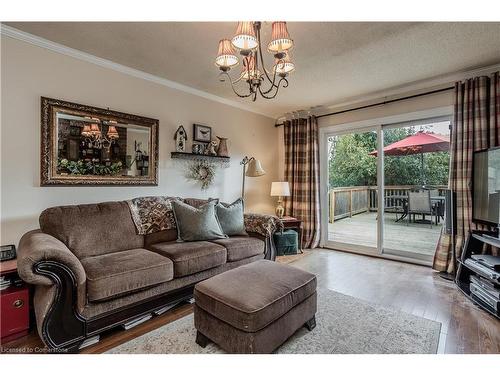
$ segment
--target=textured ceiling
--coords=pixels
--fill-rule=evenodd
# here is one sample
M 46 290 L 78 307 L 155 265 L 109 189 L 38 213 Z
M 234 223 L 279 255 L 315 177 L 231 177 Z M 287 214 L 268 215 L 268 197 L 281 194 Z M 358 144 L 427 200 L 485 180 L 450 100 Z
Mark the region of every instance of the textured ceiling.
M 107 23 L 92 23 L 78 22 L 72 23 L 38 22 L 34 23 L 7 23 L 7 25 L 67 46 L 231 100 L 246 102 L 257 111 L 276 118 L 288 111 L 341 102 L 348 99 L 413 82 L 463 70 L 480 67 L 500 62 L 500 23 L 378 23 L 292 22 L 288 24 L 289 31 L 296 44 L 291 53 L 298 69 L 290 76 L 290 86 L 281 92 L 276 99 L 268 101 L 260 98 L 254 104 L 248 100 L 236 98 L 228 84 L 219 82 L 214 60 L 219 39 L 233 36 L 237 23 L 196 22 L 134 23 L 113 22 Z M 269 40 L 271 23 L 265 22 L 263 26 L 263 44 Z M 272 61 L 270 54 L 267 63 Z

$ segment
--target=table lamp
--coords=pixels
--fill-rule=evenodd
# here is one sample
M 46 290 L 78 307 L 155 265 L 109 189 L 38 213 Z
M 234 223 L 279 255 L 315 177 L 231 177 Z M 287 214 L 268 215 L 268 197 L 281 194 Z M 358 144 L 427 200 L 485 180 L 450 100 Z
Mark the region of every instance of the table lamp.
M 239 163 L 243 166 L 243 170 L 242 193 L 242 198 L 244 198 L 245 188 L 245 176 L 252 177 L 258 177 L 266 174 L 265 170 L 263 169 L 259 160 L 252 157 L 245 156 L 243 160 Z
M 271 196 L 278 196 L 278 200 L 276 208 L 276 215 L 280 218 L 282 218 L 285 210 L 282 204 L 282 197 L 285 197 L 290 196 L 289 182 L 272 182 L 271 191 Z

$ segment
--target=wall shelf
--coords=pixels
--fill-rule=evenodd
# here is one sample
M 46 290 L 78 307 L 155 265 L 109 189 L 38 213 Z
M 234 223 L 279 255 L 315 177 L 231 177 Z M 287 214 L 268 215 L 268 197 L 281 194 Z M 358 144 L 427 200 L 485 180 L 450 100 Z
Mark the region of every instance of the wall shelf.
M 222 156 L 217 156 L 198 154 L 191 153 L 185 152 L 171 152 L 171 159 L 178 159 L 188 161 L 205 161 L 218 164 L 222 167 L 228 167 L 230 162 L 230 157 Z

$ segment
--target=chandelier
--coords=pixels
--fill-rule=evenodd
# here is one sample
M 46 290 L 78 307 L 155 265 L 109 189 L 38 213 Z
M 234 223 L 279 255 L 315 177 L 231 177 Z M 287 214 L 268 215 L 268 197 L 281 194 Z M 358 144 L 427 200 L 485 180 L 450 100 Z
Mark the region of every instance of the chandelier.
M 267 51 L 273 55 L 274 63 L 271 69 L 272 73 L 265 68 L 260 36 L 261 22 L 239 22 L 237 28 L 235 36 L 231 39 L 223 39 L 219 41 L 218 52 L 215 63 L 221 71 L 219 78 L 222 83 L 228 78 L 233 91 L 238 97 L 243 98 L 251 97 L 255 102 L 259 93 L 264 99 L 274 99 L 281 87 L 288 87 L 287 76 L 296 68 L 290 57 L 290 51 L 294 44 L 287 30 L 286 22 L 272 22 L 271 40 L 267 46 Z M 229 74 L 230 69 L 238 65 L 240 61 L 234 50 L 239 51 L 242 59 L 242 68 L 239 76 L 234 82 Z M 241 81 L 246 88 L 246 93 L 239 93 L 236 85 Z
M 100 149 L 104 148 L 109 150 L 110 146 L 120 137 L 116 129 L 117 122 L 113 120 L 105 121 L 101 121 L 100 119 L 91 117 L 93 118 L 88 118 L 91 122 L 91 124 L 85 124 L 81 133 L 85 140 L 88 146 L 93 148 Z M 104 125 L 108 125 L 108 130 L 105 136 L 103 133 L 102 126 L 98 125 L 101 123 Z

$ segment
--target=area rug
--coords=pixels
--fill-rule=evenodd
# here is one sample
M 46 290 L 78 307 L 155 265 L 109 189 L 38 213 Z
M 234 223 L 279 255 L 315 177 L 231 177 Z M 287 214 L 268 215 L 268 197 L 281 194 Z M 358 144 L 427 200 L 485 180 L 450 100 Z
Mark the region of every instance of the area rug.
M 286 264 L 292 263 L 309 255 L 312 254 L 312 250 L 304 250 L 302 251 L 304 252 L 292 255 L 277 256 L 276 258 L 276 262 Z
M 430 354 L 437 352 L 441 323 L 419 317 L 397 310 L 390 309 L 329 290 L 320 290 L 318 294 L 318 312 L 316 316 L 317 327 L 311 332 L 304 328 L 300 329 L 276 351 L 276 353 L 297 354 L 339 354 L 360 353 L 373 354 L 396 353 Z M 196 331 L 193 324 L 193 313 L 180 319 L 114 348 L 105 353 L 122 354 L 144 354 L 148 353 L 167 354 L 196 354 L 225 353 L 216 345 L 212 343 L 203 349 L 195 343 Z

